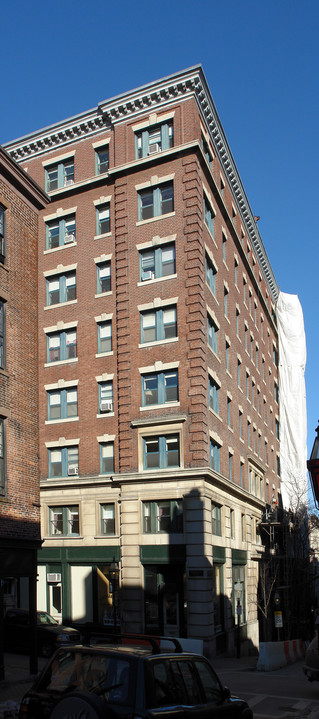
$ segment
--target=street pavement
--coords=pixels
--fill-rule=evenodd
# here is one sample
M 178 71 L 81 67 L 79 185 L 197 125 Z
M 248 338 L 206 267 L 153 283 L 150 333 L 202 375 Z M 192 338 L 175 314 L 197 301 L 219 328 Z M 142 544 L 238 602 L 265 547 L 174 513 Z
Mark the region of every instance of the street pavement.
M 302 671 L 302 660 L 293 664 L 271 672 L 261 672 L 256 670 L 257 657 L 248 657 L 234 658 L 216 657 L 212 663 L 223 684 L 229 687 L 232 693 L 240 696 L 246 700 L 253 710 L 255 719 L 287 719 L 293 717 L 297 719 L 319 719 L 319 682 L 309 683 Z M 33 683 L 35 676 L 30 675 L 29 664 L 29 657 L 16 654 L 5 654 L 5 679 L 0 682 L 0 719 L 17 719 L 21 698 Z M 39 657 L 39 672 L 45 666 L 46 660 Z

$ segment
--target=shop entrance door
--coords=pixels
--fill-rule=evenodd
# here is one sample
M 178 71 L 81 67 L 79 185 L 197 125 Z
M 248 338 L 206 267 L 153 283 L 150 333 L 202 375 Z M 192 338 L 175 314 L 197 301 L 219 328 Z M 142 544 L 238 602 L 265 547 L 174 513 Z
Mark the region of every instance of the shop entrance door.
M 61 582 L 57 582 L 49 585 L 49 612 L 54 619 L 61 623 L 62 621 L 62 587 Z
M 163 636 L 182 636 L 182 614 L 181 605 L 183 594 L 183 576 L 181 567 L 174 567 L 174 568 L 157 565 L 149 565 L 144 567 L 145 615 L 145 629 L 147 633 L 153 634 L 158 633 Z

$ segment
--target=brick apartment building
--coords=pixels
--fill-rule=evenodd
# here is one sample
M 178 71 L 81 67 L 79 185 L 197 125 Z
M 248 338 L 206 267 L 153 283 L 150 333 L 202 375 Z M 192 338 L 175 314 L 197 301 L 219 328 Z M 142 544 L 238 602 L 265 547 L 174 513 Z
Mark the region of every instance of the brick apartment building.
M 96 108 L 7 144 L 6 149 L 50 196 L 51 203 L 40 213 L 38 271 L 41 516 L 43 545 L 39 557 L 38 605 L 60 618 L 83 622 L 111 623 L 120 618 L 123 630 L 204 638 L 208 653 L 231 650 L 235 642 L 236 604 L 241 604 L 242 638 L 258 646 L 257 592 L 258 562 L 263 553 L 258 527 L 265 506 L 280 500 L 279 453 L 278 352 L 275 306 L 279 289 L 200 65 L 98 104 Z
M 0 616 L 4 596 L 7 605 L 15 605 L 25 591 L 31 608 L 36 609 L 37 552 L 41 545 L 40 528 L 40 514 L 38 412 L 38 380 L 37 294 L 38 278 L 38 213 L 47 205 L 48 197 L 12 158 L 0 146 L 0 579 Z

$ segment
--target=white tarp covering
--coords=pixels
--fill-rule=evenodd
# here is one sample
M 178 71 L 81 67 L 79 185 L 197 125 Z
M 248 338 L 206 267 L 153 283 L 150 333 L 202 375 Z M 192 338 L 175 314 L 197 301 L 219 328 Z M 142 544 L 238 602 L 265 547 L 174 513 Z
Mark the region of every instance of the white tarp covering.
M 296 510 L 300 505 L 307 503 L 307 429 L 305 375 L 306 355 L 306 343 L 302 308 L 297 295 L 293 295 L 280 292 L 277 303 L 277 317 L 279 348 L 279 400 L 280 422 L 280 454 L 282 499 L 284 508 Z

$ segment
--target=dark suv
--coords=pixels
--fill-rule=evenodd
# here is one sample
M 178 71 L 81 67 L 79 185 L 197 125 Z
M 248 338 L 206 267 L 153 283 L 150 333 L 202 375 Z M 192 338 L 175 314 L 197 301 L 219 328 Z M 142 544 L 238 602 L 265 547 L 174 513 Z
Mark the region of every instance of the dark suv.
M 200 655 L 183 652 L 178 640 L 173 640 L 176 651 L 161 653 L 157 638 L 122 636 L 116 639 L 123 643 L 119 646 L 102 644 L 64 648 L 57 651 L 31 689 L 23 698 L 20 708 L 19 719 L 61 719 L 69 717 L 73 719 L 117 719 L 208 719 L 221 718 L 252 719 L 253 715 L 246 702 L 230 695 L 229 690 L 223 687 L 208 661 Z

